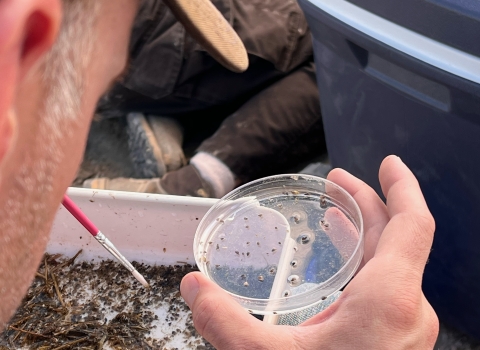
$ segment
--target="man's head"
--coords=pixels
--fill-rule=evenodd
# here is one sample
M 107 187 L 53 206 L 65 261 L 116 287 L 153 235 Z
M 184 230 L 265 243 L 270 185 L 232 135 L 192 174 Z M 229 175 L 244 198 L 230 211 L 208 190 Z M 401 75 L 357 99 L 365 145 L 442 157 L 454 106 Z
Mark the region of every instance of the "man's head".
M 12 314 L 29 286 L 45 248 L 53 219 L 64 192 L 72 181 L 81 159 L 90 123 L 98 100 L 106 91 L 115 78 L 123 72 L 127 63 L 130 32 L 141 0 L 0 0 L 0 298 L 0 324 L 4 324 Z M 168 4 L 191 33 L 223 64 L 236 71 L 246 70 L 248 58 L 242 43 L 228 23 L 208 0 L 199 0 L 194 3 L 187 0 L 167 0 Z
M 71 183 L 80 162 L 90 122 L 98 99 L 107 89 L 109 85 L 123 70 L 126 64 L 130 32 L 138 5 L 138 0 L 31 0 L 0 0 L 0 227 L 0 296 L 3 305 L 0 309 L 0 322 L 6 322 L 26 291 L 43 253 L 52 221 L 66 187 Z

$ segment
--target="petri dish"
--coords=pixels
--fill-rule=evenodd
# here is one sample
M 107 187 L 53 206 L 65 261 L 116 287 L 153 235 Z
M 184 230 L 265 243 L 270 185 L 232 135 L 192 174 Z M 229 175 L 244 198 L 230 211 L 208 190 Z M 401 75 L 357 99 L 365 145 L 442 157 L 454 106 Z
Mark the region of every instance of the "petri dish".
M 288 174 L 266 177 L 246 184 L 232 191 L 217 202 L 205 215 L 198 226 L 194 241 L 194 255 L 199 270 L 230 294 L 241 305 L 251 313 L 262 315 L 278 315 L 300 311 L 316 305 L 343 288 L 354 275 L 363 259 L 363 223 L 360 210 L 354 199 L 341 187 L 325 179 L 308 175 Z

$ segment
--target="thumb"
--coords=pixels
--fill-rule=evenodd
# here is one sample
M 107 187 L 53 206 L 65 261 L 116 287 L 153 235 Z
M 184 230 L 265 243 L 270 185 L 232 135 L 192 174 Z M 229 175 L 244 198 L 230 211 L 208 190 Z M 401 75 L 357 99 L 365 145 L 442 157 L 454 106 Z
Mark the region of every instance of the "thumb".
M 284 328 L 264 323 L 253 317 L 230 296 L 218 286 L 209 280 L 202 274 L 198 272 L 187 274 L 183 279 L 180 288 L 182 296 L 192 311 L 194 324 L 198 332 L 217 349 L 271 349 L 272 342 L 270 340 L 277 342 L 284 338 L 289 338 L 284 330 L 282 335 L 280 329 Z M 277 344 L 288 345 L 289 341 L 285 339 Z M 272 337 L 265 337 L 269 332 Z M 273 335 L 279 333 L 277 337 Z

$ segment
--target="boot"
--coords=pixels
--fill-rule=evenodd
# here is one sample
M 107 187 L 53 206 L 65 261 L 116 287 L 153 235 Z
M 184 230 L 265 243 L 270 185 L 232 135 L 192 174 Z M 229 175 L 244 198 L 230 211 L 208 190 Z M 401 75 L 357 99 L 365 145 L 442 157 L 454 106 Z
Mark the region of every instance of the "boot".
M 186 164 L 186 160 L 182 149 L 183 135 L 180 125 L 173 119 L 150 115 L 147 117 L 140 113 L 131 113 L 127 115 L 127 130 L 129 138 L 128 141 L 131 159 L 135 166 L 138 176 L 146 178 L 161 177 L 168 172 L 177 170 Z
M 187 196 L 210 198 L 214 197 L 214 192 L 211 186 L 205 181 L 201 177 L 196 169 L 193 165 L 188 165 L 175 171 L 167 173 L 163 178 L 143 179 L 115 178 L 116 179 L 101 178 L 89 179 L 84 182 L 83 187 L 87 188 L 107 190 L 123 191 L 147 193 L 154 193 Z

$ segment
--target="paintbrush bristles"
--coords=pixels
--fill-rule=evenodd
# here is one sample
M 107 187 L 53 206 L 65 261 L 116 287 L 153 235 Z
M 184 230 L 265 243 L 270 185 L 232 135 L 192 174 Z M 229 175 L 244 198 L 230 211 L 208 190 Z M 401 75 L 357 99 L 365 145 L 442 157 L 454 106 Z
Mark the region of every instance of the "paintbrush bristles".
M 132 273 L 135 278 L 146 288 L 149 288 L 150 286 L 143 276 L 136 270 L 133 270 Z

